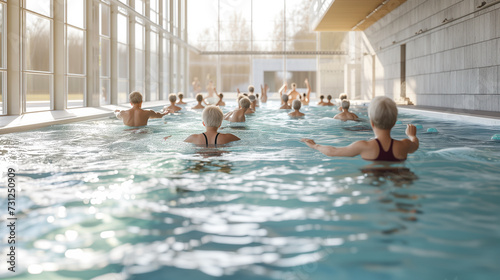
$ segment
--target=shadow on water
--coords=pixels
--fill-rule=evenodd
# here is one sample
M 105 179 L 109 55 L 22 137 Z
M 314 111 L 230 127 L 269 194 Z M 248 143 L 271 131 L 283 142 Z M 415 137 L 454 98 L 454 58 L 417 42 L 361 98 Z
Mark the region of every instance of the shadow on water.
M 378 163 L 368 165 L 360 169 L 365 176 L 365 180 L 368 184 L 381 189 L 382 195 L 379 199 L 380 203 L 389 207 L 387 211 L 401 214 L 399 218 L 406 222 L 418 222 L 417 216 L 423 213 L 420 209 L 421 207 L 419 203 L 420 196 L 411 193 L 411 187 L 416 180 L 418 180 L 418 176 L 408 168 L 403 166 L 396 166 L 388 164 L 382 164 Z M 406 229 L 406 225 L 399 223 L 393 227 L 381 231 L 382 234 L 389 235 L 400 232 Z

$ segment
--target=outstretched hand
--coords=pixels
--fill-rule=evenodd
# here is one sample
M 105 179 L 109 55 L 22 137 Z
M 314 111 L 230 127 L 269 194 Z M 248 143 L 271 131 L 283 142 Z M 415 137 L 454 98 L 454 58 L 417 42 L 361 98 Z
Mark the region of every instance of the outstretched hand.
M 406 130 L 406 135 L 410 137 L 415 137 L 417 132 L 417 128 L 413 125 L 412 124 L 408 124 Z
M 316 145 L 315 141 L 311 139 L 304 138 L 299 141 L 306 143 L 305 144 L 308 146 L 312 148 Z

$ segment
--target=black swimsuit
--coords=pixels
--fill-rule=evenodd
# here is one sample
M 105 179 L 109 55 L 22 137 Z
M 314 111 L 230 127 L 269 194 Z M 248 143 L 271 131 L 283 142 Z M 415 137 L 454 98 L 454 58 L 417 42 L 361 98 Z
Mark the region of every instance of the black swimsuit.
M 394 139 L 391 139 L 391 143 L 389 149 L 386 151 L 384 151 L 382 146 L 379 140 L 377 139 L 375 139 L 377 142 L 379 146 L 379 154 L 377 158 L 372 161 L 398 161 L 398 162 L 406 160 L 407 159 L 397 159 L 394 155 L 392 150 L 393 146 Z
M 208 139 L 205 133 L 201 133 L 204 135 L 206 142 L 206 147 L 208 147 L 209 143 L 208 144 Z M 217 143 L 217 139 L 220 133 L 217 133 L 217 134 L 214 141 L 214 144 L 216 147 Z

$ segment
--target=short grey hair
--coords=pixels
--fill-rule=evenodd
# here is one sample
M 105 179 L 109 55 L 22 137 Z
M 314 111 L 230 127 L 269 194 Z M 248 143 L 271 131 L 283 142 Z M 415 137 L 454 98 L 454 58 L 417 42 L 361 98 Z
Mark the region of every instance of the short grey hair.
M 223 119 L 223 114 L 222 110 L 218 107 L 213 105 L 209 105 L 203 110 L 202 115 L 203 122 L 204 122 L 206 127 L 217 127 L 217 128 L 221 126 Z
M 285 102 L 288 102 L 289 98 L 289 96 L 285 94 L 282 96 L 282 100 Z
M 350 104 L 349 100 L 343 100 L 341 104 L 342 108 L 348 110 L 350 106 Z
M 396 124 L 398 114 L 398 110 L 395 102 L 391 98 L 384 96 L 378 96 L 373 98 L 369 105 L 368 112 L 370 119 L 373 123 L 375 127 L 386 130 L 390 129 Z
M 136 104 L 144 102 L 143 101 L 143 97 L 141 93 L 137 91 L 135 91 L 131 93 L 130 92 L 129 97 L 130 103 Z
M 249 98 L 251 102 L 255 101 L 256 99 L 255 95 L 251 94 L 252 95 L 249 95 L 248 99 Z
M 293 101 L 292 106 L 294 110 L 298 110 L 300 109 L 302 104 L 300 100 L 297 99 Z
M 175 93 L 170 93 L 168 97 L 170 102 L 175 102 L 177 99 L 177 97 Z
M 244 97 L 240 99 L 239 104 L 241 107 L 242 108 L 248 109 L 249 108 L 251 103 L 248 97 Z

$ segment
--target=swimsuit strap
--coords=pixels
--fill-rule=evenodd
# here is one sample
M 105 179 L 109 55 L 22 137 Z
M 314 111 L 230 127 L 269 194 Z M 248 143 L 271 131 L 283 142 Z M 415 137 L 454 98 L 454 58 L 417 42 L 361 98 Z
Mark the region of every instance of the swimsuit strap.
M 216 147 L 217 143 L 217 139 L 220 133 L 217 133 L 216 137 L 215 138 L 215 143 L 214 141 Z
M 208 147 L 208 139 L 206 135 L 204 134 L 206 133 L 202 133 L 205 138 L 206 142 L 206 146 Z
M 374 160 L 379 161 L 403 161 L 401 160 L 396 158 L 394 155 L 392 150 L 393 146 L 394 139 L 391 138 L 391 143 L 389 148 L 386 152 L 383 148 L 382 145 L 378 139 L 376 137 L 375 141 L 376 140 L 379 146 L 379 154 L 377 158 Z
M 386 152 L 383 150 L 382 144 L 381 146 L 381 143 L 377 137 L 376 139 L 375 139 L 379 146 L 380 152 L 378 153 L 382 152 Z

